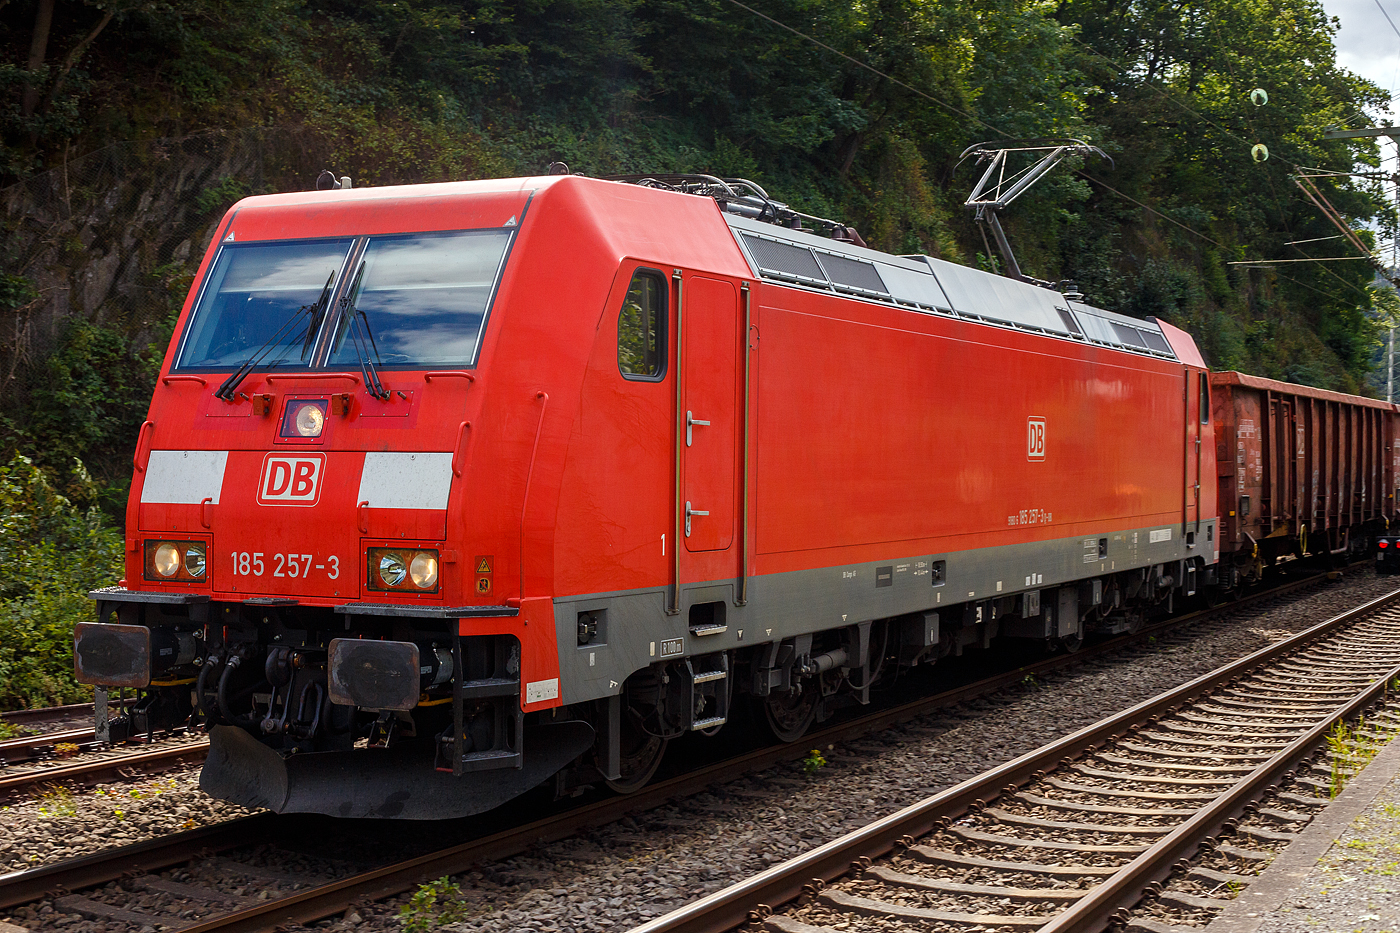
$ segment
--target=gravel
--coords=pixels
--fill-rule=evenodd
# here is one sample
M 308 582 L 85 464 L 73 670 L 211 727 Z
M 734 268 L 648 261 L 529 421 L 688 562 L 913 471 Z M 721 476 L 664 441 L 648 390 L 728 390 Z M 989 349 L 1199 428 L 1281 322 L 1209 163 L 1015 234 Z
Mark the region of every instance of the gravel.
M 21 870 L 247 815 L 254 811 L 207 797 L 198 787 L 199 768 L 195 766 L 134 781 L 105 784 L 92 789 L 74 790 L 49 785 L 28 798 L 0 807 L 0 871 Z
M 1394 878 L 1400 866 L 1400 778 L 1391 782 L 1341 836 L 1282 907 L 1268 915 L 1256 933 L 1315 933 L 1320 930 L 1346 930 L 1361 933 L 1389 933 L 1400 928 L 1400 892 Z
M 1364 571 L 1319 589 L 1196 626 L 1189 637 L 1177 635 L 1020 684 L 995 696 L 969 701 L 852 743 L 821 750 L 828 763 L 809 774 L 797 762 L 746 775 L 686 799 L 455 877 L 461 893 L 416 910 L 460 932 L 534 930 L 546 933 L 625 930 L 840 835 L 1100 719 L 1391 590 L 1394 581 Z M 38 798 L 0 810 L 0 869 L 28 867 L 247 814 L 243 808 L 208 799 L 197 789 L 197 768 L 148 780 Z M 367 933 L 402 930 L 398 912 L 410 899 L 406 896 L 360 907 L 316 927 Z

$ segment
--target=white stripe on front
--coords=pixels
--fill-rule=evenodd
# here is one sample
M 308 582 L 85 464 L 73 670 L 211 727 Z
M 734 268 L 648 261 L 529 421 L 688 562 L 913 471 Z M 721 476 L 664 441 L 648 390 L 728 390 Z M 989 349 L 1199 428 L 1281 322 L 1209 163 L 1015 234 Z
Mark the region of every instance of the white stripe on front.
M 423 509 L 446 510 L 452 477 L 452 453 L 366 452 L 357 502 L 367 502 L 370 508 Z
M 228 451 L 198 450 L 152 450 L 148 458 L 140 502 L 152 504 L 199 504 L 210 498 L 213 504 L 219 504 Z

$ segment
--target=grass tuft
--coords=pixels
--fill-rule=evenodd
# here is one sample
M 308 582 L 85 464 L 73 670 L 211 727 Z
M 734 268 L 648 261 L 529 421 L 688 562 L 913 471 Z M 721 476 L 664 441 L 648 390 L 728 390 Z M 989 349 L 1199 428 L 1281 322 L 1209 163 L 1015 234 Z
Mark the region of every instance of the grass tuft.
M 1364 768 L 1390 741 L 1400 734 L 1400 726 L 1380 724 L 1374 721 L 1368 723 L 1365 717 L 1360 716 L 1353 727 L 1343 721 L 1336 723 L 1329 732 L 1326 739 L 1331 761 L 1328 796 L 1334 798 L 1341 793 L 1349 779 Z

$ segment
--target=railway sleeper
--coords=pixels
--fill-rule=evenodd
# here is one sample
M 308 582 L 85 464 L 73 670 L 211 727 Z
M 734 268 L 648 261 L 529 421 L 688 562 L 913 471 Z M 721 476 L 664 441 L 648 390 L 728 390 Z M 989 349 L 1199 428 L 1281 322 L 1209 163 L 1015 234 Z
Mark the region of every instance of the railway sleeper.
M 1020 930 L 1034 930 L 1044 925 L 1049 916 L 977 914 L 945 911 L 906 906 L 848 894 L 836 889 L 825 889 L 817 894 L 818 900 L 826 906 L 861 916 L 921 921 L 980 925 L 986 927 L 1007 927 Z
M 1132 798 L 1153 801 L 1166 801 L 1188 803 L 1203 803 L 1216 799 L 1217 794 L 1203 793 L 1150 791 L 1112 786 L 1088 785 L 1071 782 L 1051 776 L 1044 779 L 1047 784 L 1072 793 L 1081 794 L 1090 794 L 1118 798 Z M 1113 775 L 1116 779 L 1126 777 L 1121 775 Z
M 865 870 L 862 877 L 874 879 L 891 886 L 927 892 L 959 894 L 1037 902 L 1057 902 L 1070 903 L 1083 897 L 1086 891 L 1079 889 L 1036 889 L 961 883 L 930 877 L 899 872 L 877 864 Z
M 1142 808 L 1120 807 L 1097 804 L 1091 805 L 1068 800 L 1048 798 L 1022 792 L 1013 798 L 1031 806 L 1079 812 L 1145 817 L 1188 817 L 1196 812 L 1194 809 L 1172 808 Z
M 1021 815 L 997 808 L 989 808 L 982 812 L 988 816 L 1013 826 L 1022 826 L 1055 831 L 1078 832 L 1130 835 L 1161 836 L 1169 832 L 1172 828 L 1146 824 L 1107 824 L 1059 821 Z
M 112 921 L 129 924 L 140 928 L 149 927 L 159 927 L 168 930 L 177 930 L 192 924 L 180 922 L 176 918 L 139 912 L 120 908 L 97 901 L 82 895 L 65 895 L 55 899 L 53 903 L 55 908 L 66 913 L 76 914 L 86 919 L 99 922 Z
M 1233 886 L 1237 889 L 1246 886 L 1256 880 L 1258 876 L 1223 872 L 1203 867 L 1193 866 L 1187 873 L 1185 877 L 1205 886 Z
M 136 888 L 153 893 L 159 893 L 194 902 L 223 905 L 234 909 L 256 903 L 256 898 L 226 893 L 211 887 L 173 881 L 155 876 L 139 876 L 129 883 Z
M 1210 760 L 1239 761 L 1265 761 L 1272 755 L 1263 752 L 1241 755 L 1220 754 L 1204 751 L 1190 752 L 1167 748 L 1141 745 L 1132 742 L 1122 741 L 1116 747 L 1124 750 L 1159 756 L 1190 758 L 1202 758 Z
M 1195 930 L 1200 928 L 1186 925 L 1171 924 L 1150 918 L 1133 918 L 1123 929 L 1124 933 L 1182 933 L 1189 930 Z
M 1182 910 L 1192 910 L 1219 911 L 1225 907 L 1230 898 L 1222 898 L 1206 897 L 1169 889 L 1161 892 L 1157 897 L 1157 902 L 1162 905 Z
M 1292 803 L 1299 806 L 1315 808 L 1320 808 L 1326 806 L 1330 801 L 1330 799 L 1298 794 L 1290 791 L 1283 791 L 1277 794 L 1277 798 L 1281 801 Z
M 904 854 L 910 858 L 930 864 L 944 865 L 959 868 L 978 868 L 1008 873 L 1028 873 L 1060 878 L 1089 878 L 1110 876 L 1120 870 L 1115 867 L 1079 865 L 1054 865 L 1030 862 L 988 859 L 960 853 L 955 853 L 920 844 L 907 848 Z
M 1273 830 L 1260 826 L 1245 824 L 1237 827 L 1234 832 L 1237 835 L 1253 841 L 1273 845 L 1286 845 L 1297 839 L 1298 835 L 1296 832 L 1288 832 Z
M 1101 752 L 1095 755 L 1096 760 L 1105 763 L 1150 769 L 1219 774 L 1249 774 L 1255 767 L 1246 765 L 1230 765 L 1218 766 L 1181 762 L 1172 760 L 1175 756 L 1170 752 L 1155 753 L 1156 759 L 1132 758 Z M 1257 761 L 1267 760 L 1267 756 L 1261 756 Z
M 1313 814 L 1264 807 L 1255 812 L 1258 816 L 1265 817 L 1284 824 L 1304 824 L 1313 819 Z
M 1086 845 L 1072 842 L 1032 839 L 982 832 L 953 825 L 944 830 L 966 842 L 977 843 L 996 848 L 1022 849 L 1020 848 L 1081 852 L 1124 854 L 1137 854 L 1146 850 L 1149 845 Z
M 1266 864 L 1274 859 L 1275 853 L 1244 848 L 1227 843 L 1220 843 L 1215 848 L 1215 853 L 1225 859 L 1243 863 Z
M 764 921 L 764 929 L 773 933 L 838 933 L 830 927 L 814 926 L 779 914 L 768 917 Z

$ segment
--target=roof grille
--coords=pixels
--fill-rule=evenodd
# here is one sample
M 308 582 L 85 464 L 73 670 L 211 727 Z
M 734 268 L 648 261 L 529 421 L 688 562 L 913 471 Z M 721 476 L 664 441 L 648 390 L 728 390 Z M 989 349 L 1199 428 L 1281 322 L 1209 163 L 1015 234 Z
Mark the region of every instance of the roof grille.
M 889 291 L 873 263 L 825 253 L 819 253 L 818 258 L 833 283 L 861 290 L 885 294 Z
M 1114 331 L 1123 343 L 1132 346 L 1140 347 L 1146 349 L 1147 345 L 1142 332 L 1137 329 L 1113 322 L 1112 327 Z
M 742 235 L 752 255 L 762 270 L 785 275 L 795 276 L 811 281 L 826 282 L 826 276 L 814 257 L 810 249 L 753 236 L 746 233 Z

